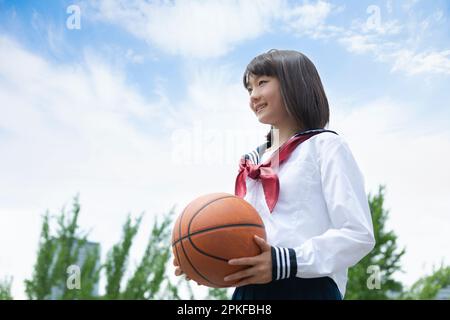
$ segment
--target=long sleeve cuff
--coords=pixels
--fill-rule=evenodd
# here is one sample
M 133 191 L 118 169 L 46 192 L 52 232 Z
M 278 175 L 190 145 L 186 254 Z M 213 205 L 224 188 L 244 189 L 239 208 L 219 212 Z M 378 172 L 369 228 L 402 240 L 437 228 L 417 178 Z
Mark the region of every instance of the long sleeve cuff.
M 276 247 L 272 246 L 271 250 L 272 260 L 272 280 L 278 280 L 295 277 L 297 273 L 297 262 L 295 250 L 291 248 L 286 248 Z

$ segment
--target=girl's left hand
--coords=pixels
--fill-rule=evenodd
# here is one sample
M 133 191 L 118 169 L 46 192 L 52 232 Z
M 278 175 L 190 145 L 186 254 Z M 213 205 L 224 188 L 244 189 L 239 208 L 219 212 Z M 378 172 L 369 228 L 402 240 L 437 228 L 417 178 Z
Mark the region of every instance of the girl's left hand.
M 271 246 L 263 239 L 255 235 L 254 237 L 255 241 L 261 249 L 262 253 L 257 256 L 232 259 L 227 262 L 231 265 L 246 265 L 251 267 L 227 276 L 224 279 L 224 281 L 233 281 L 240 280 L 235 286 L 237 287 L 252 284 L 262 284 L 269 283 L 272 279 L 272 265 Z

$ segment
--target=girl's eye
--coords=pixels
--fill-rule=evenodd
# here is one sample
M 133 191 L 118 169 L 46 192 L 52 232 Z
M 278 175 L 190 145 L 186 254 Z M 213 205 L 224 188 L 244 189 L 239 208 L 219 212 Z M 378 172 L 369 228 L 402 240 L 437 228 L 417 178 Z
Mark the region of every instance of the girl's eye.
M 258 82 L 258 86 L 262 85 L 264 83 L 268 82 L 268 80 L 261 80 L 259 81 Z M 251 94 L 252 92 L 252 88 L 247 88 L 248 93 Z

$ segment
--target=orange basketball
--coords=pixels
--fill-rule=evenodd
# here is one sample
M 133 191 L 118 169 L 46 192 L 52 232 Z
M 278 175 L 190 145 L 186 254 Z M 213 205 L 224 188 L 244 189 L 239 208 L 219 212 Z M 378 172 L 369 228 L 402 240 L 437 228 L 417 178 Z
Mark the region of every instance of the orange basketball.
M 249 266 L 233 266 L 228 264 L 228 260 L 235 258 L 257 256 L 262 252 L 254 240 L 254 234 L 266 240 L 266 235 L 264 225 L 257 211 L 246 201 L 233 195 L 225 193 L 214 193 L 201 196 L 187 205 L 176 221 L 172 233 L 172 247 L 175 258 L 182 271 L 191 279 L 206 286 L 219 288 L 233 286 L 234 282 L 224 282 L 224 277 L 244 269 Z

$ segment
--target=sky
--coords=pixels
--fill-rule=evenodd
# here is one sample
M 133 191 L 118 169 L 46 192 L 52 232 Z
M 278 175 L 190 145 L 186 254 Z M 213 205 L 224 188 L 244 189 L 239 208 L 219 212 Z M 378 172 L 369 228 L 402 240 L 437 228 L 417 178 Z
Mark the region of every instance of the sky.
M 128 214 L 134 217 L 146 213 L 130 258 L 130 266 L 134 267 L 145 248 L 153 220 L 173 208 L 179 212 L 193 199 L 203 194 L 215 192 L 233 193 L 239 157 L 261 143 L 269 127 L 259 123 L 248 107 L 248 95 L 242 84 L 242 74 L 252 58 L 272 48 L 302 51 L 313 61 L 321 76 L 330 106 L 329 129 L 337 131 L 348 143 L 364 176 L 366 192 L 373 195 L 384 184 L 389 219 L 386 226 L 397 234 L 399 247 L 407 249 L 402 261 L 403 271 L 395 277 L 408 286 L 442 262 L 450 264 L 450 169 L 450 2 L 442 0 L 368 1 L 291 1 L 285 0 L 209 1 L 146 1 L 142 0 L 68 1 L 0 1 L 0 278 L 13 276 L 12 294 L 17 299 L 25 298 L 23 281 L 31 276 L 36 255 L 42 217 L 47 211 L 55 215 L 65 207 L 68 211 L 77 193 L 81 204 L 80 226 L 90 232 L 90 240 L 101 243 L 102 257 L 119 240 L 121 228 Z

